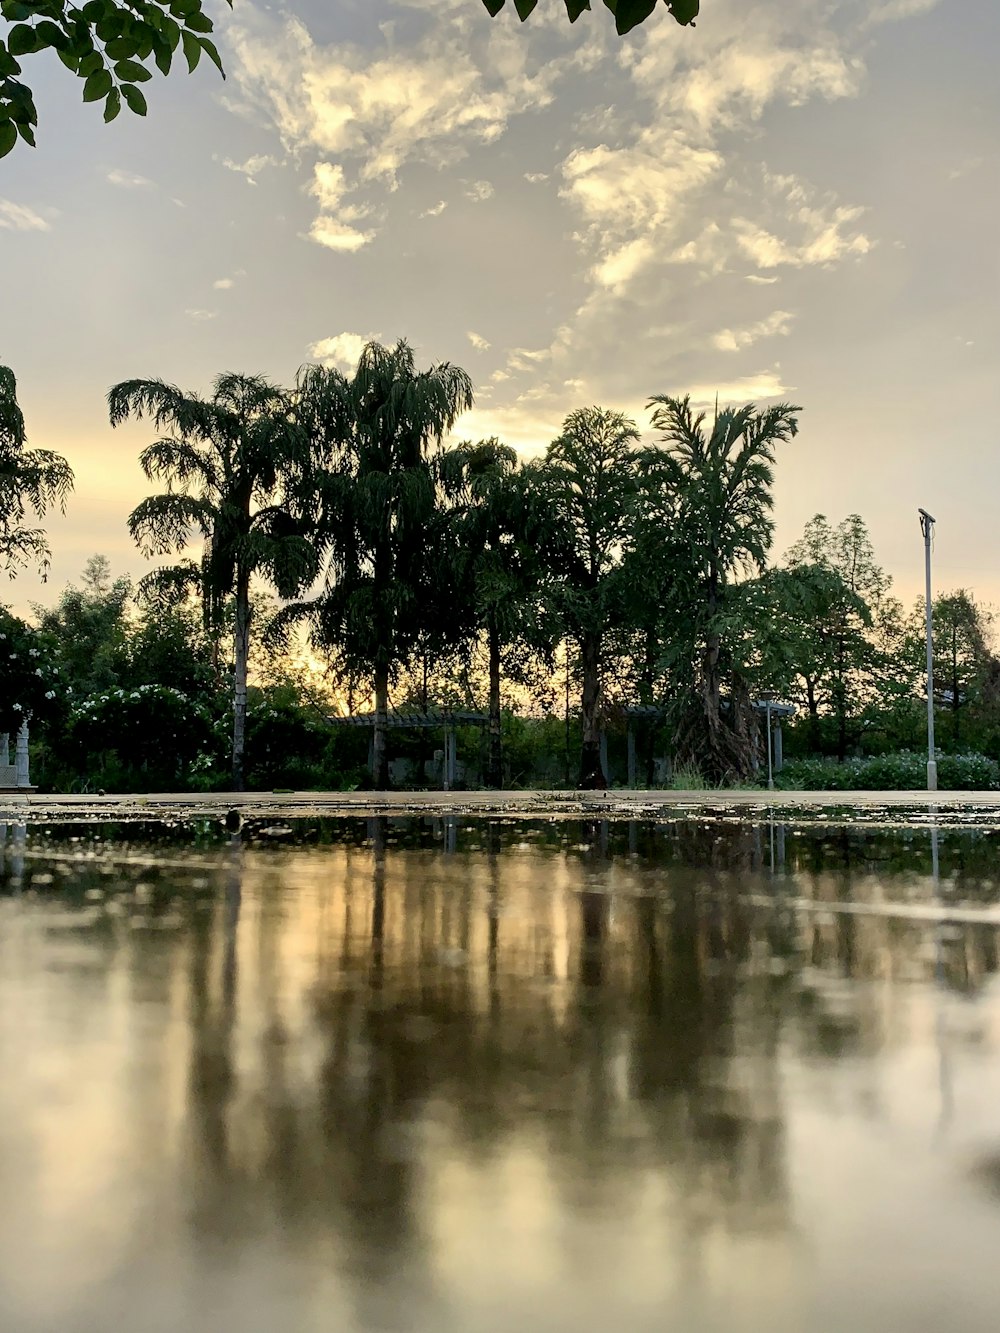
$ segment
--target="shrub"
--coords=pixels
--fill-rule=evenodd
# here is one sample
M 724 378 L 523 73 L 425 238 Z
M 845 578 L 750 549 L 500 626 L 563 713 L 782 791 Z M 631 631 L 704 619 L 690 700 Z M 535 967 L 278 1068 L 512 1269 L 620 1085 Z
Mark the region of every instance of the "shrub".
M 926 759 L 924 755 L 907 750 L 896 753 L 849 759 L 841 763 L 833 759 L 817 758 L 798 759 L 787 762 L 781 772 L 775 775 L 776 787 L 787 790 L 922 790 L 926 788 Z M 937 759 L 939 790 L 1000 790 L 1000 763 L 981 754 L 939 755 Z

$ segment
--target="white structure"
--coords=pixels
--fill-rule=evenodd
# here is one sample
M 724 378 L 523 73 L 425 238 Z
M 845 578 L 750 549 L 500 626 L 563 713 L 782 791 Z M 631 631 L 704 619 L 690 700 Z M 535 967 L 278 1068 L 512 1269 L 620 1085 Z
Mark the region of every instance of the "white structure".
M 9 733 L 0 733 L 0 790 L 31 790 L 28 744 L 29 735 L 27 722 L 22 722 L 16 737 L 14 764 L 10 763 Z

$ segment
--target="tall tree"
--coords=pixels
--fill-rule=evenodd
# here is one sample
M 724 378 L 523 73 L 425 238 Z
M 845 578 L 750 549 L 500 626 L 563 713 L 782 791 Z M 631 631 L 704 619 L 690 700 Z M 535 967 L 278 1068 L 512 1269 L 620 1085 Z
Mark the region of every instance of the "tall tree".
M 732 586 L 737 574 L 764 570 L 774 528 L 771 520 L 774 448 L 797 434 L 797 406 L 782 404 L 759 410 L 752 404 L 716 412 L 710 430 L 705 430 L 706 413 L 694 414 L 689 399 L 659 395 L 650 400 L 653 427 L 659 432 L 663 451 L 657 467 L 662 487 L 676 497 L 677 535 L 689 545 L 694 577 L 689 604 L 693 635 L 698 644 L 697 674 L 700 705 L 678 737 L 678 757 L 695 763 L 714 781 L 747 774 L 753 762 L 753 745 L 745 687 L 733 670 L 727 642 L 728 618 L 733 606 Z M 722 682 L 727 671 L 731 680 L 729 720 L 722 716 Z
M 108 396 L 111 423 L 115 426 L 130 416 L 150 418 L 157 431 L 168 432 L 143 450 L 140 461 L 148 480 L 166 482 L 167 490 L 143 500 L 128 517 L 129 531 L 146 557 L 183 552 L 196 532 L 204 539 L 204 555 L 200 566 L 188 561 L 174 565 L 164 578 L 199 587 L 210 624 L 217 625 L 225 602 L 234 599 L 234 662 L 232 772 L 234 790 L 243 789 L 251 578 L 258 575 L 273 585 L 280 597 L 295 597 L 319 572 L 317 549 L 308 536 L 307 510 L 312 458 L 309 438 L 295 420 L 291 396 L 262 377 L 225 374 L 215 380 L 211 397 L 206 399 L 157 380 L 129 380 L 113 386 Z
M 6 573 L 12 577 L 18 569 L 34 563 L 44 579 L 48 570 L 50 554 L 44 531 L 40 528 L 25 526 L 29 510 L 37 518 L 42 518 L 50 507 L 57 506 L 63 512 L 74 482 L 73 472 L 64 457 L 51 451 L 28 449 L 24 418 L 18 403 L 16 380 L 12 370 L 0 364 L 0 560 Z
M 550 649 L 548 628 L 540 614 L 539 590 L 545 549 L 554 535 L 538 493 L 529 483 L 530 473 L 521 473 L 515 451 L 494 438 L 476 442 L 462 442 L 441 459 L 441 474 L 452 505 L 445 537 L 457 593 L 455 609 L 467 612 L 470 636 L 484 636 L 487 654 L 489 727 L 486 784 L 497 789 L 503 784 L 501 680 L 505 656 L 509 667 L 514 650 L 520 646 L 522 659 Z
M 633 421 L 621 413 L 595 406 L 572 411 L 565 419 L 560 436 L 551 443 L 541 464 L 526 470 L 528 482 L 537 487 L 561 539 L 554 548 L 551 588 L 564 632 L 579 645 L 582 675 L 581 708 L 582 732 L 580 787 L 592 789 L 608 785 L 599 750 L 602 718 L 602 679 L 608 631 L 621 619 L 624 601 L 619 576 L 623 544 L 628 540 L 638 480 L 638 429 Z
M 56 656 L 63 678 L 78 697 L 124 685 L 127 675 L 129 651 L 128 604 L 132 589 L 130 580 L 125 576 L 112 579 L 110 562 L 105 555 L 95 554 L 86 561 L 80 585 L 67 585 L 52 609 L 33 604 L 32 608 L 41 631 L 49 636 L 57 646 Z
M 319 539 L 328 563 L 324 593 L 308 611 L 317 643 L 338 649 L 355 670 L 371 674 L 375 686 L 374 779 L 377 788 L 388 787 L 387 721 L 389 680 L 435 614 L 430 595 L 429 564 L 437 558 L 427 542 L 439 506 L 432 457 L 459 416 L 473 404 L 472 382 L 464 370 L 447 362 L 417 372 L 412 348 L 402 339 L 392 348 L 371 341 L 363 349 L 353 378 L 321 366 L 303 367 L 298 380 L 298 414 L 324 467 L 318 491 Z
M 853 513 L 834 526 L 820 513 L 807 523 L 802 537 L 787 551 L 784 563 L 789 570 L 812 571 L 796 576 L 811 582 L 818 595 L 813 598 L 804 632 L 809 643 L 808 660 L 812 668 L 803 676 L 814 747 L 818 742 L 820 711 L 830 712 L 835 720 L 837 757 L 845 759 L 856 720 L 872 692 L 892 680 L 908 692 L 912 681 L 903 661 L 890 659 L 890 640 L 898 605 L 888 594 L 892 581 L 877 561 L 868 530 L 861 516 Z

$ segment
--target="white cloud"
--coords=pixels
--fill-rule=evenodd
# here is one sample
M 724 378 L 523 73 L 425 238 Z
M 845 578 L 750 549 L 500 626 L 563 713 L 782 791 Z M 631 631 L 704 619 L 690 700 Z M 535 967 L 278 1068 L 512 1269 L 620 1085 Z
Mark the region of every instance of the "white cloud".
M 217 317 L 218 312 L 197 308 L 189 308 L 185 310 L 185 314 L 190 318 L 197 321 L 207 321 Z
M 49 223 L 40 215 L 31 208 L 0 198 L 0 228 L 11 230 L 26 231 L 50 231 Z
M 364 335 L 345 331 L 310 344 L 308 353 L 324 364 L 354 371 L 364 346 L 370 341 L 378 340 L 379 334 Z
M 477 180 L 466 185 L 464 192 L 467 198 L 475 202 L 482 202 L 492 197 L 494 193 L 494 187 L 492 183 L 486 180 Z
M 685 388 L 684 392 L 689 395 L 695 407 L 714 406 L 717 397 L 720 407 L 778 398 L 786 398 L 793 390 L 783 382 L 778 367 L 755 374 L 719 384 L 700 384 Z
M 434 205 L 421 212 L 420 217 L 435 217 L 440 216 L 447 207 L 447 201 L 441 200 Z
M 221 278 L 223 279 L 218 279 L 213 282 L 213 288 L 220 290 L 226 290 L 231 289 L 234 285 L 234 280 L 231 278 Z
M 147 177 L 120 169 L 112 169 L 107 172 L 106 178 L 109 183 L 122 188 L 137 189 L 151 187 L 154 183 Z
M 764 338 L 776 336 L 784 336 L 789 333 L 794 317 L 789 311 L 777 310 L 766 318 L 742 330 L 723 329 L 713 336 L 712 343 L 717 349 L 725 351 L 738 351 L 750 346 Z
M 466 335 L 473 348 L 479 351 L 484 351 L 489 349 L 491 345 L 487 339 L 475 332 L 469 331 Z
M 223 159 L 222 165 L 229 170 L 243 175 L 250 185 L 257 185 L 256 176 L 266 168 L 279 165 L 279 159 L 265 154 L 252 155 L 242 162 L 237 162 L 229 158 Z
M 745 274 L 745 280 L 751 283 L 761 285 L 771 285 L 779 282 L 780 278 L 776 275 L 770 275 L 768 276 L 756 274 Z
M 368 244 L 374 239 L 375 230 L 359 230 L 353 224 L 368 215 L 369 210 L 361 206 L 343 204 L 344 197 L 353 188 L 346 183 L 343 166 L 320 161 L 314 168 L 314 179 L 308 191 L 318 200 L 321 211 L 310 228 L 309 237 L 321 245 L 340 252 L 354 252 Z
M 524 179 L 530 183 L 540 183 L 549 180 L 549 173 L 543 172 L 524 172 Z

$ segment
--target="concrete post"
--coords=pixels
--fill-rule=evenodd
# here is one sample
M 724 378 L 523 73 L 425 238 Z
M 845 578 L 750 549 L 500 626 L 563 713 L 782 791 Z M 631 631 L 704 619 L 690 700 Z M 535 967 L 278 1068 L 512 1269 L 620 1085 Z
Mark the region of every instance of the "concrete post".
M 633 724 L 630 719 L 627 726 L 627 784 L 630 789 L 635 789 L 637 785 L 636 741 Z
M 8 766 L 10 762 L 9 751 L 9 733 L 0 733 L 0 765 Z
M 603 727 L 600 733 L 599 745 L 600 763 L 608 786 L 610 786 L 611 780 L 608 764 L 608 757 L 607 734 Z
M 21 724 L 17 735 L 15 763 L 15 784 L 18 788 L 30 786 L 28 744 L 28 726 L 26 721 Z
M 783 766 L 783 744 L 780 718 L 775 721 L 774 728 L 774 744 L 773 765 L 775 773 L 780 772 Z

